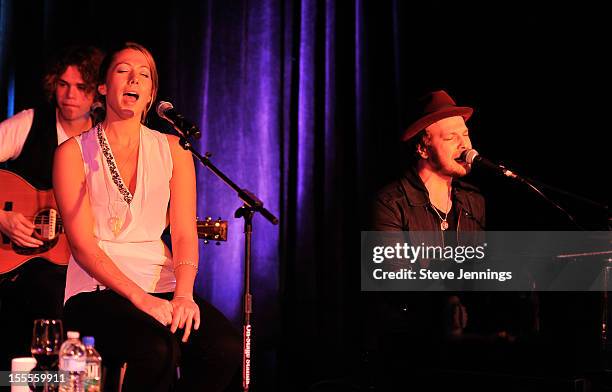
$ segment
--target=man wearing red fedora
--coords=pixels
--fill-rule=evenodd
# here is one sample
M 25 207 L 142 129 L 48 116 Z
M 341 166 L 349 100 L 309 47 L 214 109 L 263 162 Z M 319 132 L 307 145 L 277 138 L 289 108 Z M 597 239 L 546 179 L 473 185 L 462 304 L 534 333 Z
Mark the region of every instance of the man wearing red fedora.
M 402 178 L 388 185 L 380 191 L 375 203 L 373 229 L 379 231 L 466 231 L 483 230 L 485 221 L 484 200 L 475 187 L 457 180 L 469 172 L 470 168 L 468 164 L 460 161 L 461 153 L 472 147 L 466 122 L 473 113 L 473 108 L 457 106 L 454 101 L 444 90 L 429 93 L 419 100 L 413 120 L 403 133 L 401 141 L 408 143 L 414 156 L 415 162 Z
M 428 245 L 457 246 L 467 234 L 484 229 L 485 217 L 484 199 L 475 187 L 458 180 L 470 171 L 469 165 L 459 159 L 463 151 L 472 148 L 466 122 L 473 113 L 473 108 L 457 106 L 454 101 L 444 90 L 430 92 L 418 101 L 410 124 L 402 134 L 401 140 L 408 144 L 408 150 L 411 155 L 406 157 L 413 163 L 402 177 L 383 188 L 378 194 L 374 206 L 372 231 L 407 231 L 411 242 L 421 244 L 421 237 L 415 237 L 419 233 L 442 232 L 424 240 Z M 456 295 L 436 295 L 429 293 L 412 293 L 408 295 L 387 296 L 386 309 L 394 309 L 411 319 L 408 323 L 413 333 L 435 339 L 440 334 L 457 337 L 462 335 L 467 321 L 466 309 Z M 440 322 L 440 316 L 445 320 Z
M 461 160 L 462 153 L 472 147 L 466 123 L 473 113 L 473 108 L 458 106 L 446 91 L 439 90 L 427 94 L 418 101 L 409 125 L 402 134 L 401 141 L 407 143 L 409 154 L 406 158 L 412 164 L 399 179 L 387 185 L 378 193 L 374 203 L 372 231 L 406 231 L 405 237 L 412 243 L 439 246 L 472 245 L 471 241 L 480 240 L 485 223 L 484 199 L 476 188 L 460 180 L 472 168 Z M 495 362 L 500 342 L 512 343 L 516 338 L 513 333 L 516 325 L 496 318 L 499 310 L 507 311 L 506 301 L 513 300 L 496 294 L 439 292 L 387 292 L 368 297 L 368 342 L 375 353 L 379 353 L 380 369 L 390 369 L 395 360 L 410 364 L 402 369 L 416 369 L 412 376 L 419 376 L 419 370 L 430 365 L 442 369 L 446 366 L 453 368 L 460 362 L 468 368 L 487 369 L 491 366 L 505 366 L 504 359 Z M 397 264 L 388 263 L 386 267 L 391 269 L 422 267 L 435 269 L 444 264 L 424 261 L 408 266 L 400 259 Z M 382 382 L 394 383 L 394 372 L 386 372 Z M 427 377 L 423 380 L 428 387 L 432 378 Z M 448 290 L 453 283 L 446 281 L 445 285 Z M 468 311 L 470 328 L 465 330 L 468 323 Z M 410 343 L 402 345 L 403 340 Z

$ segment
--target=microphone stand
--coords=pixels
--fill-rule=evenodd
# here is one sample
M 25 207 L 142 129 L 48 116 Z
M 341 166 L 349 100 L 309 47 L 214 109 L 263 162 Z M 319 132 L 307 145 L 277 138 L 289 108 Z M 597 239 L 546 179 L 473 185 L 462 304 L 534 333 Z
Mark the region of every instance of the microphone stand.
M 606 360 L 609 356 L 610 349 L 608 340 L 610 320 L 609 298 L 608 293 L 611 289 L 609 285 L 612 280 L 612 258 L 609 256 L 610 252 L 592 252 L 579 254 L 563 255 L 557 255 L 556 259 L 571 258 L 582 258 L 596 256 L 603 257 L 604 263 L 603 271 L 604 279 L 604 286 L 602 292 L 602 319 L 600 330 L 600 348 L 602 355 L 602 364 L 605 372 L 610 370 L 609 361 Z M 582 231 L 586 230 L 578 224 L 572 215 L 559 205 L 544 194 L 538 187 L 562 194 L 573 199 L 605 211 L 607 212 L 608 231 L 612 230 L 612 221 L 609 206 L 572 193 L 556 187 L 518 175 L 514 172 L 501 165 L 484 165 L 494 168 L 497 173 L 527 185 L 531 189 L 567 216 L 571 221 L 577 227 Z M 535 318 L 536 328 L 538 331 L 540 327 L 539 306 L 539 300 L 535 295 L 535 280 L 532 290 L 532 301 L 535 300 Z
M 203 156 L 193 148 L 191 142 L 186 138 L 192 136 L 188 133 L 183 133 L 178 127 L 171 123 L 179 133 L 179 142 L 183 149 L 190 151 L 202 164 L 232 189 L 237 192 L 239 198 L 243 201 L 243 205 L 235 211 L 235 218 L 244 218 L 244 235 L 245 233 L 244 246 L 245 250 L 244 257 L 244 279 L 243 302 L 243 344 L 242 367 L 242 388 L 244 392 L 248 392 L 252 379 L 251 362 L 251 343 L 254 335 L 251 323 L 252 309 L 252 297 L 250 284 L 251 278 L 251 260 L 252 220 L 255 213 L 258 212 L 265 218 L 273 224 L 276 225 L 280 222 L 272 213 L 263 206 L 263 202 L 255 195 L 246 189 L 241 188 L 237 185 L 210 161 L 211 154 L 207 153 Z
M 490 165 L 486 162 L 484 166 L 493 167 L 497 173 L 517 181 L 526 185 L 552 205 L 566 215 L 571 222 L 582 231 L 586 230 L 577 223 L 573 215 L 543 193 L 537 186 L 559 193 L 581 202 L 598 208 L 607 212 L 608 228 L 606 229 L 610 230 L 611 219 L 609 206 L 599 203 L 589 199 L 538 181 L 533 180 L 527 177 L 521 176 L 501 165 Z

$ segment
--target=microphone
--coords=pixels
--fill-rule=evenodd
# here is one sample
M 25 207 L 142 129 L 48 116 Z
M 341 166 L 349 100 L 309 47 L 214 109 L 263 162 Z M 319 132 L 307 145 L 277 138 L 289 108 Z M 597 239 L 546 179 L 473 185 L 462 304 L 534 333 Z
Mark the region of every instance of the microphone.
M 156 111 L 159 117 L 165 120 L 171 124 L 175 129 L 181 133 L 187 138 L 192 136 L 198 139 L 201 137 L 201 132 L 197 127 L 187 120 L 179 113 L 174 109 L 173 105 L 169 102 L 164 101 L 160 101 L 157 106 Z
M 104 104 L 98 101 L 97 101 L 92 104 L 92 105 L 90 109 L 90 115 L 92 119 L 92 124 L 95 125 L 99 123 L 104 120 L 106 112 Z
M 510 178 L 517 179 L 521 178 L 510 170 L 501 165 L 494 163 L 483 157 L 474 149 L 466 149 L 460 156 L 459 161 L 465 162 L 472 166 L 476 166 L 485 168 L 493 171 L 498 172 Z

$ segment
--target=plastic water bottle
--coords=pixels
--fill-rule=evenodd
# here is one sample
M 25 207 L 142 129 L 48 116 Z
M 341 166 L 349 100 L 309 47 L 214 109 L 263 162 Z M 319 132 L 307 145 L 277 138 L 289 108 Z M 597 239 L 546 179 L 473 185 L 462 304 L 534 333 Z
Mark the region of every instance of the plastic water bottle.
M 63 343 L 60 349 L 60 353 L 59 366 L 60 370 L 68 372 L 66 383 L 60 383 L 60 392 L 84 392 L 83 383 L 86 365 L 86 349 L 79 339 L 79 332 L 72 331 L 68 331 L 67 334 L 68 339 Z
M 91 336 L 85 336 L 83 339 L 83 343 L 86 348 L 86 368 L 84 381 L 83 383 L 85 392 L 100 392 L 101 388 L 101 357 L 94 347 L 95 345 L 95 339 Z

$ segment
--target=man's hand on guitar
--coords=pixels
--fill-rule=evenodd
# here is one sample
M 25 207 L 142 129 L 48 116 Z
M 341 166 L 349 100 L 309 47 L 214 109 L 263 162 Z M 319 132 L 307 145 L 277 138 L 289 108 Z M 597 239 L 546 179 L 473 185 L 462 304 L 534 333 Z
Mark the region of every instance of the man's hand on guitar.
M 33 223 L 26 218 L 23 214 L 17 212 L 7 211 L 0 211 L 0 231 L 8 237 L 16 244 L 23 247 L 37 247 L 44 244 L 38 239 L 31 237 L 35 227 Z

